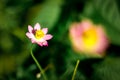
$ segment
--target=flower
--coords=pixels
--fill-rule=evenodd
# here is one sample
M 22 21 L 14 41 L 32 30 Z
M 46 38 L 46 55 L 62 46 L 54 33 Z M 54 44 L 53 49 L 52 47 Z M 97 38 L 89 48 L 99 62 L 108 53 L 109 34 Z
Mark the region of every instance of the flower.
M 26 36 L 30 39 L 32 43 L 36 43 L 40 46 L 48 46 L 47 40 L 49 40 L 53 37 L 52 36 L 51 34 L 47 34 L 48 30 L 48 28 L 45 28 L 41 29 L 41 27 L 39 23 L 36 23 L 33 29 L 31 25 L 28 25 L 28 33 L 27 31 Z
M 105 55 L 103 54 L 106 49 L 107 49 L 109 43 L 106 35 L 104 30 L 101 25 L 96 25 L 91 22 L 88 20 L 83 20 L 82 22 L 78 23 L 73 23 L 70 28 L 69 33 L 70 38 L 73 48 L 76 52 L 81 52 L 92 55 Z

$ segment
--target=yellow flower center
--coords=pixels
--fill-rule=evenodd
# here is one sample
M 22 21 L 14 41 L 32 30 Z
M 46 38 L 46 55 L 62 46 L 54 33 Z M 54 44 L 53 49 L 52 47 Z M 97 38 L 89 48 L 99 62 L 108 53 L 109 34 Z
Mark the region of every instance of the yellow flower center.
M 35 33 L 35 37 L 38 39 L 42 38 L 45 34 L 44 33 L 42 30 L 37 30 Z
M 84 44 L 87 49 L 91 49 L 96 43 L 97 45 L 97 41 L 98 39 L 97 33 L 95 28 L 91 28 L 87 30 L 83 33 L 82 37 Z

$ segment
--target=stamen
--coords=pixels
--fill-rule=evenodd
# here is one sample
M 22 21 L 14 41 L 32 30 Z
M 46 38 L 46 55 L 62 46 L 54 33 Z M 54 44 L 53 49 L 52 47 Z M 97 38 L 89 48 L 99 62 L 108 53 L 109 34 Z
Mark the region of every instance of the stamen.
M 38 39 L 42 38 L 45 34 L 44 33 L 42 30 L 37 30 L 35 33 L 35 37 Z
M 81 38 L 83 38 L 83 42 L 84 42 L 87 47 L 88 45 L 88 49 L 89 48 L 95 45 L 98 39 L 97 36 L 96 30 L 93 28 L 91 29 L 90 29 L 86 31 L 83 33 L 83 37 Z

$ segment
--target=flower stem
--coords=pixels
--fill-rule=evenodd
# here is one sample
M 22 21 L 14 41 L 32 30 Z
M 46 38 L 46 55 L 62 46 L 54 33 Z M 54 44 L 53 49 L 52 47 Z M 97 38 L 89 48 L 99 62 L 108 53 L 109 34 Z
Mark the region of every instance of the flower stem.
M 74 80 L 76 73 L 80 60 L 77 60 L 77 61 L 74 71 L 72 76 L 72 80 Z
M 44 71 L 39 63 L 33 54 L 32 49 L 31 47 L 31 52 L 30 52 L 33 59 L 38 67 L 40 71 L 43 76 L 44 80 L 48 80 L 45 74 L 44 75 Z

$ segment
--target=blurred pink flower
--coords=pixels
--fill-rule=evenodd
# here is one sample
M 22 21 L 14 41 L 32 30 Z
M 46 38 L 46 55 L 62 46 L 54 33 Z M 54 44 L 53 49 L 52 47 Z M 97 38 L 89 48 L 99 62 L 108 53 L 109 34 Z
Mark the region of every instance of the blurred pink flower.
M 53 37 L 52 36 L 51 34 L 47 34 L 48 30 L 48 28 L 43 28 L 42 30 L 39 23 L 36 23 L 33 29 L 32 26 L 29 25 L 28 28 L 28 33 L 27 31 L 26 36 L 30 39 L 32 43 L 36 43 L 40 46 L 48 46 L 47 40 L 49 40 Z
M 73 23 L 70 28 L 69 34 L 72 45 L 74 50 L 78 52 L 86 53 L 87 55 L 91 55 L 95 56 L 95 55 L 99 56 L 104 55 L 104 53 L 108 46 L 108 42 L 109 43 L 106 35 L 104 30 L 103 30 L 102 26 L 93 24 L 93 23 L 88 20 L 85 20 L 80 23 Z

